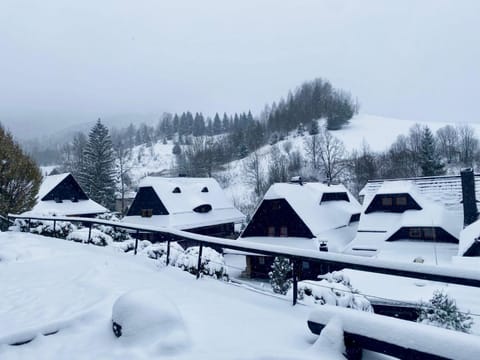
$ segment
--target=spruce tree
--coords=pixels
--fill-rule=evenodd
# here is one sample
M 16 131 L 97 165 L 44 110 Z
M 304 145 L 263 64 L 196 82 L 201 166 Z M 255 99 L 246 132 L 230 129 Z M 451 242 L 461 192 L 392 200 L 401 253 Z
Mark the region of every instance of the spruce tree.
M 445 172 L 444 168 L 444 164 L 440 161 L 437 154 L 435 140 L 433 135 L 429 127 L 425 126 L 423 130 L 421 138 L 420 161 L 420 166 L 422 170 L 422 176 L 432 176 L 443 175 Z
M 214 117 L 213 124 L 213 134 L 216 135 L 220 134 L 222 131 L 222 123 L 221 121 L 218 113 L 216 113 Z
M 292 266 L 288 258 L 279 257 L 275 257 L 274 261 L 271 267 L 273 271 L 269 272 L 270 283 L 274 292 L 285 295 L 290 288 L 292 281 L 291 276 Z
M 116 172 L 115 156 L 108 130 L 99 119 L 90 131 L 88 141 L 85 147 L 84 156 L 83 168 L 80 174 L 79 180 L 82 186 L 90 198 L 108 208 L 113 208 L 115 200 Z
M 37 193 L 41 182 L 41 174 L 39 169 L 33 160 L 23 152 L 19 145 L 14 140 L 11 134 L 4 130 L 0 123 L 0 215 L 6 215 L 9 213 L 20 213 L 29 210 L 35 205 Z

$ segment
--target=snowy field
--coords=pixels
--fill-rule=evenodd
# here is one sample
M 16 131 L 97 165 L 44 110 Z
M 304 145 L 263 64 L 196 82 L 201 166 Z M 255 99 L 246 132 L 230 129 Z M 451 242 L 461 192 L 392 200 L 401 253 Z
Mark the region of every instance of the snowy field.
M 119 252 L 112 248 L 104 248 L 22 233 L 0 233 L 0 359 L 142 359 L 163 358 L 188 359 L 340 359 L 338 351 L 332 351 L 330 340 L 314 344 L 316 337 L 309 333 L 306 323 L 310 308 L 303 306 L 292 307 L 290 301 L 258 293 L 220 281 L 207 278 L 196 280 L 194 276 L 175 268 L 159 268 L 154 260 Z M 112 306 L 117 298 L 131 289 L 152 288 L 171 300 L 183 320 L 187 335 L 167 352 L 143 342 L 128 341 L 115 337 L 112 331 Z M 34 336 L 35 340 L 25 345 L 11 346 L 7 344 L 26 340 Z M 47 336 L 37 335 L 58 331 L 55 335 Z M 139 317 L 149 317 L 140 312 Z M 370 354 L 369 358 L 376 358 L 376 355 Z

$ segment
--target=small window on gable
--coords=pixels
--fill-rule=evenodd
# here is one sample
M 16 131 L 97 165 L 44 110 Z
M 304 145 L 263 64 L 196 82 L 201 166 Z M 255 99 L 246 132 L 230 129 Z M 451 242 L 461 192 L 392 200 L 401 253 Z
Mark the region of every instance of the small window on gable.
M 259 256 L 261 257 L 258 257 L 258 261 L 259 265 L 265 265 L 265 258 L 263 256 Z
M 152 217 L 153 213 L 153 209 L 141 209 L 141 217 L 148 217 L 146 218 Z
M 398 196 L 400 197 L 396 197 L 395 202 L 397 206 L 406 206 L 407 204 L 407 197 L 405 196 Z
M 269 226 L 267 230 L 268 230 L 268 236 L 270 237 L 274 237 L 275 235 L 275 227 L 273 226 Z
M 74 203 L 78 202 L 78 198 L 75 196 L 74 195 L 71 199 L 72 202 Z
M 55 197 L 54 200 L 56 203 L 62 203 L 63 202 L 61 198 L 59 197 Z
M 383 197 L 382 196 L 381 201 L 382 206 L 392 206 L 393 204 L 393 199 L 390 197 Z
M 288 237 L 288 227 L 286 226 L 281 226 L 280 229 L 280 237 Z
M 422 234 L 422 232 L 420 228 L 410 228 L 409 231 L 409 237 L 412 238 L 421 238 Z
M 207 213 L 211 211 L 212 210 L 212 206 L 209 204 L 202 204 L 204 205 L 200 205 L 194 208 L 193 211 L 199 213 Z
M 200 191 L 203 193 L 209 192 L 208 188 L 206 187 L 202 187 L 204 188 Z
M 435 228 L 431 227 L 427 227 L 429 228 L 423 228 L 423 231 L 424 239 L 429 240 L 434 240 L 436 239 L 436 235 Z
M 181 193 L 181 189 L 179 187 L 175 187 L 172 192 L 173 193 Z

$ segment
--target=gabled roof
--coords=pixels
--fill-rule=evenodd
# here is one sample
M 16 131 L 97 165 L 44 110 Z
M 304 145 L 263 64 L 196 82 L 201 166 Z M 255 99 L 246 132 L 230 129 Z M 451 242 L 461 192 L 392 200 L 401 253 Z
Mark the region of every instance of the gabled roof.
M 424 187 L 420 188 L 414 180 L 400 180 L 375 182 L 375 186 L 366 186 L 362 191 L 365 196 L 358 231 L 354 240 L 348 245 L 347 252 L 351 252 L 355 249 L 363 249 L 378 250 L 382 248 L 385 242 L 401 228 L 416 227 L 440 227 L 454 237 L 458 239 L 463 223 L 463 216 L 457 205 L 450 201 L 450 208 L 442 200 L 449 199 L 447 187 L 441 180 L 440 184 L 432 182 L 431 187 L 425 182 L 420 183 Z M 368 213 L 364 212 L 374 200 L 377 195 L 388 195 L 409 194 L 412 198 L 422 209 L 417 210 L 408 210 L 400 213 L 377 211 Z M 445 198 L 441 196 L 445 191 Z M 461 197 L 461 184 L 460 186 L 460 199 Z M 435 197 L 439 201 L 433 201 Z
M 94 201 L 90 199 L 84 200 L 80 199 L 76 202 L 72 202 L 71 200 L 63 200 L 62 202 L 58 203 L 53 200 L 41 200 L 44 198 L 61 183 L 71 175 L 70 173 L 64 173 L 44 177 L 37 196 L 37 204 L 29 211 L 23 214 L 51 215 L 76 216 L 98 214 L 107 212 L 109 210 Z
M 342 227 L 348 225 L 352 214 L 360 212 L 361 206 L 349 191 L 342 185 L 328 185 L 321 183 L 305 183 L 302 185 L 295 183 L 276 183 L 271 186 L 264 197 L 265 200 L 280 199 L 285 199 L 309 228 L 314 235 L 316 236 L 328 230 Z M 324 193 L 346 193 L 349 200 L 348 202 L 343 200 L 337 201 L 320 202 Z
M 460 175 L 453 175 L 449 176 L 444 176 L 424 177 L 397 179 L 379 180 L 369 180 L 365 186 L 358 195 L 364 196 L 366 201 L 375 194 L 385 184 L 394 187 L 396 183 L 403 183 L 407 182 L 415 185 L 415 189 L 426 199 L 443 204 L 448 210 L 457 211 L 462 211 L 462 187 Z M 480 200 L 480 174 L 474 174 L 475 182 L 476 198 Z
M 147 187 L 151 187 L 155 192 L 167 210 L 170 215 L 157 215 L 147 218 L 143 218 L 139 216 L 128 216 L 124 218 L 125 222 L 154 225 L 159 226 L 168 226 L 183 229 L 188 229 L 225 223 L 244 221 L 245 217 L 240 211 L 235 208 L 233 204 L 226 196 L 224 192 L 216 180 L 212 178 L 197 178 L 177 177 L 173 178 L 159 177 L 147 177 L 139 183 L 139 188 Z M 206 204 L 211 205 L 212 210 L 205 213 L 194 212 L 193 209 Z
M 335 251 L 339 250 L 349 242 L 354 236 L 358 222 L 350 226 L 350 220 L 353 214 L 359 214 L 361 210 L 361 206 L 349 191 L 342 185 L 328 185 L 321 183 L 305 183 L 301 185 L 298 183 L 277 183 L 272 185 L 264 196 L 264 200 L 285 199 L 310 230 L 315 238 L 304 242 L 294 240 L 290 242 L 289 238 L 247 237 L 243 240 L 266 243 L 274 241 L 279 244 L 287 242 L 292 246 L 304 248 L 308 241 L 312 242 L 312 249 L 318 249 L 318 240 L 327 241 L 329 249 Z M 342 200 L 326 201 L 321 202 L 323 194 L 329 193 L 346 193 L 349 201 Z
M 61 174 L 45 176 L 40 186 L 37 198 L 39 201 L 41 200 L 71 174 L 69 173 L 63 173 Z

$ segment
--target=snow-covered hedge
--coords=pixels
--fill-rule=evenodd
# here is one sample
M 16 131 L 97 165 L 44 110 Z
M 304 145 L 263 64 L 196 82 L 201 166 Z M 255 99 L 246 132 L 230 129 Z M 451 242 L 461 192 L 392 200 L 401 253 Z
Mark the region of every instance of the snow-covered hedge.
M 374 312 L 370 302 L 370 301 L 353 288 L 348 277 L 340 271 L 326 274 L 321 276 L 322 280 L 316 281 L 300 281 L 298 284 L 298 298 L 311 305 L 325 305 L 325 304 L 355 309 L 370 312 Z
M 159 243 L 151 244 L 142 249 L 142 253 L 147 254 L 145 255 L 152 259 L 158 260 L 164 265 L 166 265 L 167 243 L 163 242 L 164 243 Z M 170 242 L 170 249 L 169 262 L 171 266 L 176 266 L 178 258 L 184 254 L 184 249 L 176 242 Z
M 108 235 L 96 229 L 91 229 L 90 243 L 99 246 L 106 246 L 112 243 L 113 239 Z M 84 243 L 88 243 L 89 233 L 89 228 L 83 228 L 72 232 L 68 235 L 66 239 L 72 241 Z
M 228 277 L 227 276 L 226 264 L 223 255 L 211 248 L 207 247 L 203 247 L 200 271 L 202 275 L 205 275 L 220 279 Z M 197 273 L 198 258 L 199 252 L 199 246 L 187 248 L 182 254 L 180 254 L 177 259 L 175 265 L 180 268 L 193 274 Z
M 131 240 L 132 238 L 127 230 L 123 228 L 105 225 L 96 224 L 92 226 L 97 229 L 111 237 L 115 242 L 122 242 L 127 240 Z M 106 220 L 114 222 L 119 222 L 120 224 L 120 219 L 116 215 L 112 213 L 107 213 L 103 214 L 97 215 L 96 219 Z
M 64 239 L 73 231 L 77 230 L 77 226 L 76 226 L 69 222 L 63 221 L 56 221 L 55 226 L 55 232 L 54 229 L 54 222 L 45 220 L 31 220 L 29 225 L 28 221 L 23 219 L 15 219 L 15 225 L 17 230 L 23 232 L 29 232 L 35 234 L 46 236 L 62 238 Z

